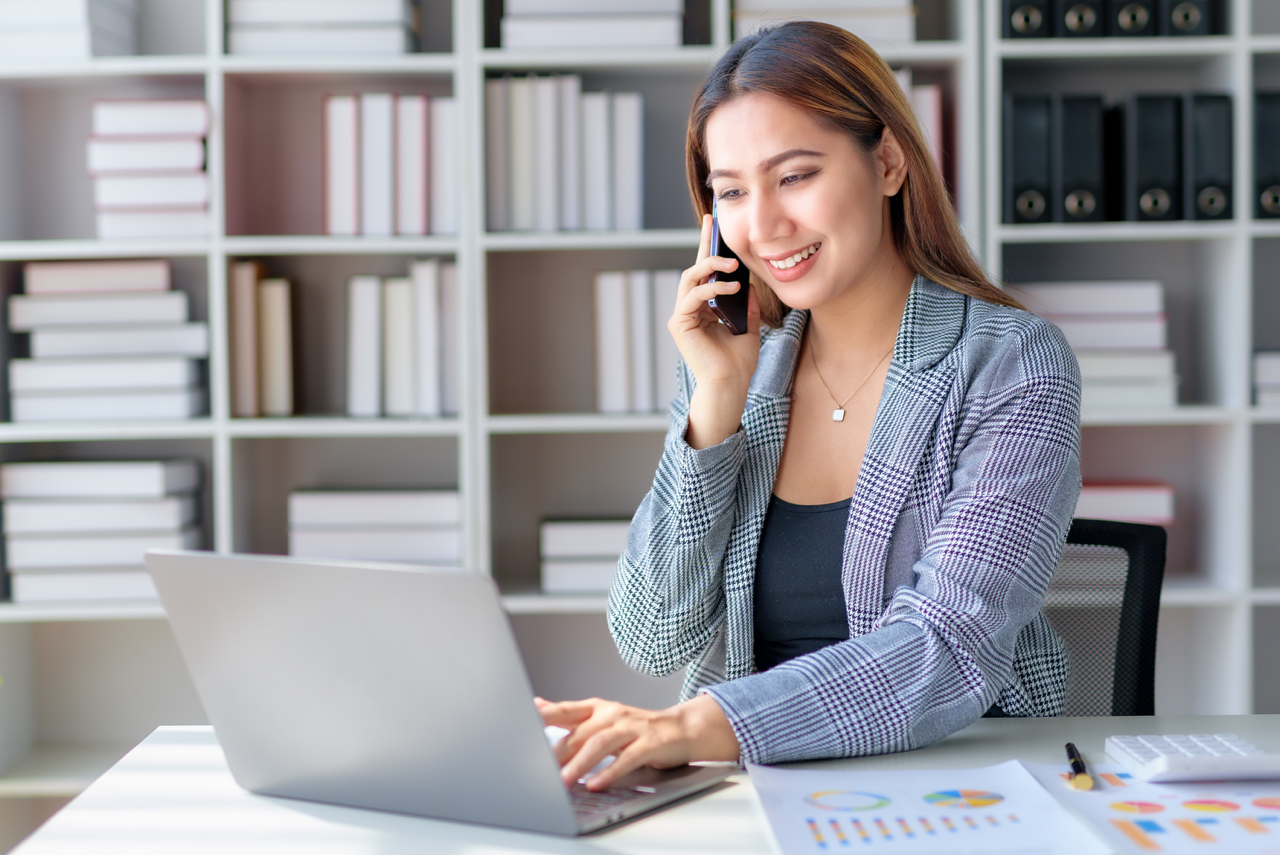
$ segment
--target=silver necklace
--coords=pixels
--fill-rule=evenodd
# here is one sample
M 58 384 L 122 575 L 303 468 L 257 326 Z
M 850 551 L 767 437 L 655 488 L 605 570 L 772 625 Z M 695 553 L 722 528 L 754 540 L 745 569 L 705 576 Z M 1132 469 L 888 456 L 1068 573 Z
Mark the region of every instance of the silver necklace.
M 861 383 L 842 401 L 837 400 L 830 387 L 822 376 L 817 364 L 814 343 L 810 338 L 810 356 L 816 373 L 820 381 L 831 397 L 832 401 L 836 403 L 836 407 L 833 411 L 832 418 L 834 422 L 843 422 L 845 415 L 845 404 L 858 393 L 879 367 L 893 352 L 892 347 L 882 356 Z

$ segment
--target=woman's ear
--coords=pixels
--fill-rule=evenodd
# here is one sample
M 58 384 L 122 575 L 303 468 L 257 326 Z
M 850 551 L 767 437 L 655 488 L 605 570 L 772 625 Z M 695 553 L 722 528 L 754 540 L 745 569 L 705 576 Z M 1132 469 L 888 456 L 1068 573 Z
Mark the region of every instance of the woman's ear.
M 901 188 L 907 176 L 907 166 L 905 154 L 902 147 L 891 129 L 887 125 L 883 130 L 879 144 L 874 153 L 879 170 L 883 193 L 887 197 L 895 196 Z

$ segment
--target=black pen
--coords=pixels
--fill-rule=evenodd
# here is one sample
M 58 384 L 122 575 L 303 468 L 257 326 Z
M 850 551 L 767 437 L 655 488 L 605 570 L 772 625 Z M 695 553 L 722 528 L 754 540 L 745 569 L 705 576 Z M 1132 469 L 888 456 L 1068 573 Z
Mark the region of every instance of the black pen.
M 1068 742 L 1065 747 L 1071 770 L 1067 780 L 1069 786 L 1079 790 L 1091 790 L 1093 786 L 1092 778 L 1087 772 L 1083 759 L 1073 743 Z

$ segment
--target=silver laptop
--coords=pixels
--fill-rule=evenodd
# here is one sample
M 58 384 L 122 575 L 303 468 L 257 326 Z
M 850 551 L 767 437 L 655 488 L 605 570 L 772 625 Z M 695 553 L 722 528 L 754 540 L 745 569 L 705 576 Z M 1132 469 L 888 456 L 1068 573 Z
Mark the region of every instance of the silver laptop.
M 563 835 L 591 832 L 712 786 L 735 770 L 730 766 L 690 766 L 664 771 L 645 769 L 629 775 L 608 791 L 590 794 L 580 783 L 570 791 L 561 781 L 515 640 L 494 584 L 482 576 L 406 566 L 153 550 L 146 559 L 183 657 L 237 782 L 251 792 Z

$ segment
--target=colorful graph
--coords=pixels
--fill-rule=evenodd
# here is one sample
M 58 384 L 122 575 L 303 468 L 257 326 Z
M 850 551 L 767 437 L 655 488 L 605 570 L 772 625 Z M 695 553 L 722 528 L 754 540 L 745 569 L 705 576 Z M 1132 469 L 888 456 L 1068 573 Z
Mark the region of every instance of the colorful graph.
M 1208 812 L 1217 813 L 1234 811 L 1239 809 L 1239 805 L 1229 801 L 1210 799 L 1196 799 L 1194 800 L 1188 800 L 1183 802 L 1183 807 L 1189 810 L 1200 812 Z
M 814 807 L 825 810 L 848 811 L 862 811 L 878 809 L 890 805 L 890 800 L 884 796 L 867 792 L 843 790 L 829 790 L 812 793 L 805 797 L 805 802 Z
M 948 815 L 938 815 L 933 818 L 884 815 L 854 816 L 843 819 L 829 816 L 821 819 L 810 817 L 804 819 L 809 835 L 817 849 L 827 851 L 854 847 L 855 841 L 863 844 L 884 843 L 902 843 L 929 836 L 938 837 L 940 832 L 962 835 L 1019 824 L 1020 820 L 1015 814 L 999 815 L 987 813 L 965 813 L 953 820 Z
M 1125 813 L 1132 813 L 1145 814 L 1158 813 L 1164 811 L 1164 806 L 1156 803 L 1143 801 L 1122 801 L 1113 803 L 1109 806 L 1114 810 Z
M 942 791 L 927 794 L 924 798 L 927 803 L 936 807 L 953 808 L 982 808 L 998 804 L 1005 799 L 1002 795 L 988 791 L 963 789 Z
M 1255 799 L 1251 802 L 1254 806 L 1265 809 L 1280 810 L 1280 798 L 1274 797 L 1264 797 Z

